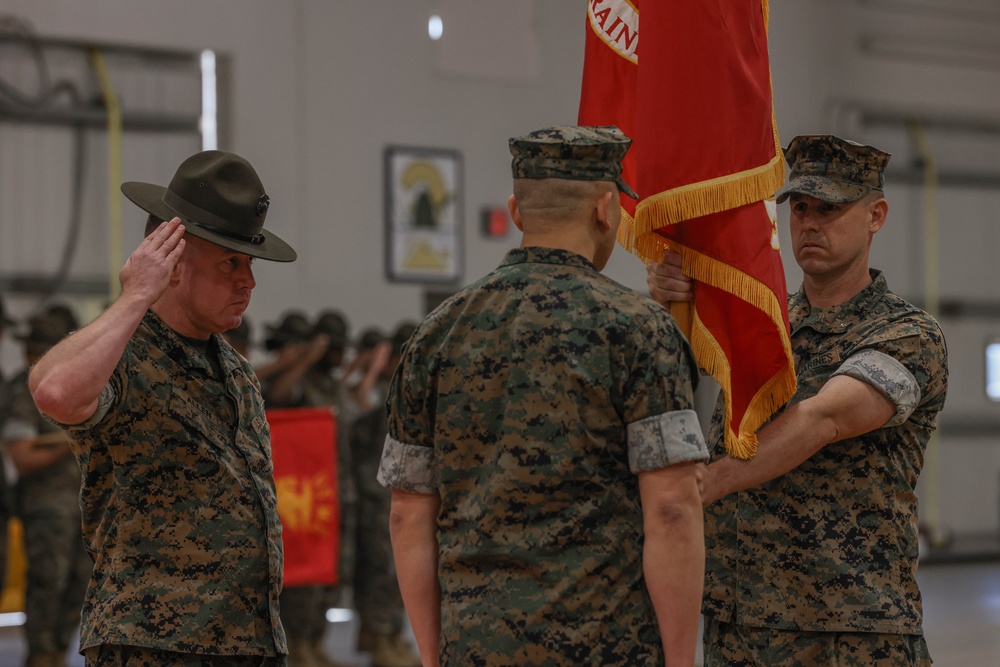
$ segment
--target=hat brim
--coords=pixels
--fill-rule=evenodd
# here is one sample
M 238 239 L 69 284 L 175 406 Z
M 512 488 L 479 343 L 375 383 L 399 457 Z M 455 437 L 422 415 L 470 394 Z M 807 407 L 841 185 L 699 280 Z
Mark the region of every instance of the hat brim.
M 869 186 L 841 182 L 820 176 L 801 176 L 790 180 L 775 193 L 776 203 L 781 204 L 793 193 L 807 195 L 831 203 L 848 203 L 856 201 L 872 190 Z
M 288 244 L 275 234 L 265 229 L 260 230 L 265 240 L 261 243 L 252 243 L 213 232 L 200 226 L 198 220 L 192 219 L 166 205 L 163 201 L 163 196 L 166 191 L 166 187 L 140 182 L 124 182 L 120 189 L 128 199 L 145 211 L 167 222 L 177 216 L 185 225 L 185 232 L 194 236 L 228 249 L 261 259 L 280 262 L 292 262 L 298 257 L 296 251 Z
M 620 176 L 615 180 L 621 192 L 633 199 L 638 200 L 638 195 Z

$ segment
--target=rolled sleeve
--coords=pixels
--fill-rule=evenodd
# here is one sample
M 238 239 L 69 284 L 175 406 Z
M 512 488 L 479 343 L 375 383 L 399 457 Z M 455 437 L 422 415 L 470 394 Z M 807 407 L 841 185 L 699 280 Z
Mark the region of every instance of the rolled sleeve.
M 630 470 L 634 473 L 656 470 L 676 464 L 694 461 L 705 461 L 709 458 L 707 449 L 696 412 L 690 409 L 685 409 L 664 413 L 627 424 L 627 444 Z
M 919 384 L 911 372 L 900 362 L 887 354 L 871 349 L 865 349 L 849 357 L 832 376 L 845 375 L 869 384 L 889 399 L 896 406 L 896 415 L 885 424 L 885 426 L 897 426 L 906 421 L 920 402 L 921 392 Z
M 48 422 L 58 427 L 68 431 L 80 431 L 89 429 L 101 422 L 113 406 L 119 394 L 110 381 L 104 388 L 98 398 L 98 403 L 93 415 L 83 422 L 76 424 L 64 424 L 55 420 L 44 414 L 41 416 Z
M 380 463 L 377 479 L 382 486 L 417 494 L 437 494 L 438 476 L 435 464 L 435 454 L 432 448 L 405 444 L 388 435 L 386 438 Z

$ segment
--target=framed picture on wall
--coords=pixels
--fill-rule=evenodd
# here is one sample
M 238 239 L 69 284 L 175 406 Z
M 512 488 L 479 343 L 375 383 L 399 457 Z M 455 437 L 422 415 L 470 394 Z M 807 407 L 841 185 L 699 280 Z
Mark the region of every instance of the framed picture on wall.
M 460 280 L 463 261 L 461 156 L 456 150 L 389 146 L 385 151 L 386 249 L 386 274 L 388 279 L 395 282 L 428 283 L 456 283 Z

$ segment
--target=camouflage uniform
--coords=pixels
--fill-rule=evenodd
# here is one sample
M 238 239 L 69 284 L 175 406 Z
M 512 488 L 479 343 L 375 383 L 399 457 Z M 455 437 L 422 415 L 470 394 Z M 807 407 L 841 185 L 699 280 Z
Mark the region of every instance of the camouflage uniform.
M 100 399 L 97 411 L 86 423 L 69 427 L 83 475 L 81 499 L 85 545 L 95 564 L 84 607 L 80 643 L 92 656 L 104 645 L 132 646 L 208 656 L 279 656 L 288 653 L 278 611 L 283 559 L 268 428 L 257 380 L 248 364 L 218 334 L 211 336 L 204 351 L 169 328 L 153 312 L 148 312 L 130 341 Z
M 7 464 L 3 456 L 0 456 L 0 578 L 5 577 L 7 569 L 8 535 L 8 525 L 12 515 L 10 490 L 5 469 Z M 0 427 L 2 429 L 10 407 L 11 391 L 10 380 L 6 379 L 0 368 Z M 16 323 L 7 317 L 5 304 L 1 294 L 0 296 L 0 343 L 4 334 L 4 329 Z
M 316 585 L 302 585 L 284 588 L 281 596 L 283 621 L 290 639 L 301 639 L 319 643 L 325 633 L 327 624 L 325 612 L 328 607 L 339 595 L 339 585 L 332 587 Z M 312 368 L 303 376 L 300 399 L 292 405 L 268 407 L 332 407 L 336 409 L 340 396 L 339 382 L 330 374 Z M 338 488 L 343 489 L 342 478 L 349 476 L 350 464 L 349 448 L 341 446 L 338 438 Z M 343 516 L 344 512 L 343 490 L 338 494 L 338 505 Z M 348 452 L 340 453 L 342 449 Z
M 8 524 L 12 515 L 11 506 L 10 490 L 7 481 L 6 469 L 7 463 L 4 459 L 0 457 L 0 573 L 6 574 L 8 545 Z M 5 379 L 0 371 L 0 428 L 3 428 L 10 406 L 10 381 Z M 2 311 L 0 311 L 0 317 L 2 317 Z M 4 324 L 0 322 L 0 328 Z
M 206 661 L 205 655 L 173 652 L 134 646 L 113 646 L 103 645 L 83 650 L 87 665 L 98 665 L 104 667 L 281 667 L 285 664 L 284 657 L 236 656 L 218 656 Z
M 288 638 L 290 667 L 309 667 L 319 660 L 321 666 L 329 667 L 337 664 L 326 656 L 322 645 L 327 626 L 326 609 L 339 597 L 340 585 L 324 586 L 312 584 L 285 586 L 280 595 L 281 616 Z M 280 372 L 263 382 L 262 390 L 268 408 L 332 407 L 335 411 L 341 397 L 340 383 L 332 374 L 314 365 L 304 372 L 289 401 L 277 401 L 271 394 L 273 383 L 281 378 Z M 271 335 L 266 342 L 268 349 L 278 350 L 286 345 L 306 343 L 319 333 L 307 320 L 304 314 L 291 310 L 277 327 L 269 327 Z M 349 451 L 338 438 L 338 498 L 341 515 L 344 516 L 344 486 L 342 480 L 349 476 L 350 464 Z
M 812 308 L 802 290 L 790 297 L 789 310 L 798 389 L 790 405 L 815 395 L 830 378 L 842 374 L 872 385 L 896 405 L 896 415 L 883 427 L 860 436 L 827 445 L 800 466 L 772 481 L 725 498 L 706 509 L 706 665 L 744 663 L 733 660 L 728 643 L 713 642 L 710 637 L 721 633 L 712 623 L 737 624 L 742 633 L 770 632 L 786 638 L 771 643 L 782 651 L 797 633 L 850 633 L 840 638 L 840 658 L 850 655 L 843 642 L 868 641 L 872 659 L 901 649 L 908 658 L 884 664 L 930 664 L 923 640 L 921 599 L 915 578 L 918 556 L 916 483 L 923 461 L 923 452 L 945 398 L 947 373 L 945 341 L 936 320 L 890 292 L 881 272 L 872 270 L 872 283 L 849 301 L 827 309 Z M 725 455 L 722 436 L 724 406 L 714 414 L 709 437 L 715 457 Z M 768 665 L 813 665 L 819 659 L 799 659 L 789 650 L 790 657 L 766 653 L 757 654 Z
M 379 473 L 381 483 L 409 492 L 440 495 L 441 504 L 437 522 L 441 595 L 440 664 L 466 667 L 472 665 L 661 665 L 664 660 L 656 618 L 642 575 L 643 527 L 637 473 L 707 456 L 691 400 L 696 369 L 689 347 L 664 308 L 601 275 L 587 258 L 565 250 L 530 247 L 510 251 L 499 269 L 449 299 L 425 320 L 411 340 L 394 377 L 389 399 L 389 431 Z
M 384 403 L 389 387 L 388 380 L 380 380 L 377 384 L 379 403 L 377 407 L 357 419 L 351 427 L 350 436 L 358 495 L 356 538 L 357 557 L 354 578 L 355 605 L 366 631 L 374 635 L 397 635 L 401 631 L 404 608 L 396 576 L 389 531 L 389 518 L 391 502 L 391 492 L 380 485 L 377 480 L 382 445 L 388 433 L 388 423 Z
M 27 562 L 27 584 L 25 600 L 26 619 L 24 628 L 30 655 L 55 654 L 62 655 L 67 649 L 78 624 L 92 564 L 84 549 L 80 527 L 81 518 L 79 502 L 80 470 L 74 457 L 68 454 L 45 469 L 20 477 L 15 487 L 15 507 L 24 527 L 24 545 Z M 41 435 L 59 433 L 58 429 L 46 421 L 37 410 L 29 392 L 26 370 L 11 382 L 13 389 L 9 417 L 0 432 L 0 441 L 32 440 Z
M 336 310 L 328 309 L 319 314 L 314 325 L 315 332 L 327 336 L 330 342 L 327 359 L 315 370 L 307 375 L 307 396 L 322 396 L 323 405 L 332 405 L 336 416 L 339 508 L 341 532 L 338 559 L 338 585 L 326 587 L 322 595 L 323 609 L 343 605 L 347 583 L 352 580 L 354 569 L 354 547 L 357 518 L 357 493 L 353 470 L 353 459 L 347 431 L 348 421 L 346 406 L 347 400 L 343 377 L 344 353 L 349 344 L 348 323 L 343 314 Z M 332 353 L 336 353 L 333 359 L 328 356 Z

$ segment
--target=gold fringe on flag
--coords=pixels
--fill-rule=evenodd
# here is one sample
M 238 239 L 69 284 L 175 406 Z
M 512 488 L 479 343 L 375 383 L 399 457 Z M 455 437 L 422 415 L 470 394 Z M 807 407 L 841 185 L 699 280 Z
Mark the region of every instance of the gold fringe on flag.
M 635 220 L 625 208 L 621 206 L 620 210 L 621 214 L 621 220 L 617 234 L 617 241 L 623 248 L 627 249 L 631 252 L 635 252 L 634 248 L 636 248 L 638 241 L 635 236 Z M 641 253 L 637 253 L 644 261 L 649 261 L 652 257 L 644 257 Z
M 739 425 L 735 429 L 732 424 L 733 408 L 731 397 L 731 368 L 728 359 L 708 328 L 702 323 L 695 309 L 691 343 L 693 352 L 703 365 L 706 372 L 718 382 L 724 394 L 726 411 L 725 424 L 725 446 L 728 453 L 737 459 L 751 459 L 756 452 L 758 441 L 756 432 L 780 408 L 793 396 L 796 389 L 796 379 L 792 370 L 791 350 L 787 345 L 783 346 L 789 364 L 763 384 L 750 402 Z
M 662 227 L 751 204 L 769 198 L 782 185 L 784 178 L 784 162 L 781 149 L 778 145 L 775 156 L 766 164 L 756 168 L 706 181 L 683 186 L 648 197 L 638 203 L 635 218 L 623 219 L 622 226 L 630 228 L 623 232 L 620 228 L 618 238 L 622 246 L 646 260 L 651 259 L 637 252 L 638 244 L 644 236 Z M 631 239 L 631 243 L 622 243 L 622 237 Z
M 620 245 L 646 262 L 660 261 L 664 250 L 673 249 L 681 254 L 683 273 L 725 291 L 747 302 L 768 316 L 779 333 L 785 330 L 786 313 L 777 296 L 764 283 L 732 266 L 665 238 L 654 232 L 667 226 L 770 199 L 784 181 L 785 168 L 775 115 L 772 106 L 771 125 L 774 148 L 773 157 L 765 164 L 739 172 L 657 193 L 638 202 L 634 217 L 623 208 L 617 239 Z M 732 371 L 729 361 L 715 338 L 702 322 L 692 304 L 683 303 L 671 308 L 679 325 L 691 343 L 692 349 L 702 368 L 718 381 L 726 398 L 725 444 L 728 452 L 736 458 L 751 459 L 757 448 L 756 431 L 795 393 L 796 385 L 791 347 L 787 336 L 780 336 L 788 364 L 759 388 L 737 428 L 732 426 L 733 410 L 731 397 Z M 760 0 L 766 30 L 769 23 L 769 1 Z
M 679 303 L 682 313 L 671 312 L 688 338 L 695 356 L 704 370 L 718 382 L 726 397 L 725 444 L 727 451 L 736 458 L 749 459 L 756 453 L 757 442 L 756 431 L 782 406 L 794 395 L 796 384 L 790 343 L 786 337 L 782 338 L 787 365 L 766 382 L 754 396 L 740 422 L 735 428 L 732 423 L 733 411 L 731 396 L 732 380 L 730 363 L 717 341 L 689 303 Z M 632 218 L 623 210 L 623 219 L 617 240 L 626 248 L 630 242 L 636 254 L 648 261 L 661 261 L 663 250 L 672 249 L 682 256 L 682 272 L 697 280 L 732 294 L 765 313 L 779 332 L 785 327 L 781 303 L 771 289 L 762 282 L 728 264 L 671 241 L 656 233 L 648 233 L 637 239 L 633 238 L 634 228 L 623 232 L 627 220 Z

